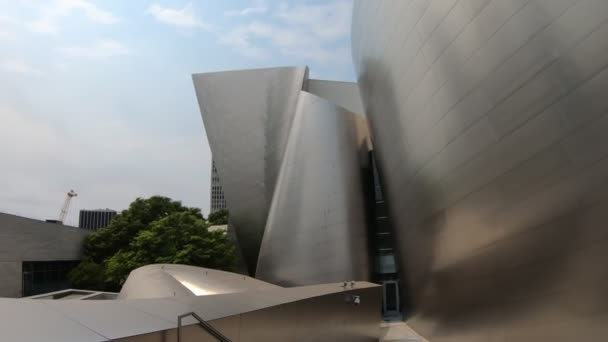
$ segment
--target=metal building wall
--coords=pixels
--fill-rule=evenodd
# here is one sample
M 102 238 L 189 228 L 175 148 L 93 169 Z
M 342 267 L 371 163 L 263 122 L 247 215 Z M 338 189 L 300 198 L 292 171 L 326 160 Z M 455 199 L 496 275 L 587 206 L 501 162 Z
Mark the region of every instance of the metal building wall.
M 361 147 L 366 145 L 367 134 L 359 136 L 357 116 L 328 101 L 312 94 L 302 91 L 300 93 L 283 163 L 276 186 L 258 261 L 256 277 L 275 284 L 291 286 L 355 280 L 368 280 L 370 272 L 367 245 L 367 234 L 363 183 L 361 177 L 361 166 L 367 155 L 361 153 Z
M 605 290 L 608 285 L 608 224 L 608 115 L 608 2 L 604 0 L 357 0 L 353 13 L 352 51 L 365 111 L 369 117 L 375 149 L 396 229 L 403 281 L 415 304 L 411 325 L 432 341 L 542 341 L 605 340 L 608 335 L 608 303 Z
M 369 265 L 362 172 L 368 160 L 368 128 L 361 115 L 352 114 L 332 102 L 302 90 L 308 88 L 307 68 L 291 67 L 201 74 L 193 75 L 194 82 L 205 126 L 230 211 L 230 217 L 250 273 L 257 268 L 255 277 L 278 284 L 298 285 L 369 279 Z M 352 104 L 356 97 L 351 84 L 319 84 L 318 93 L 349 94 L 346 101 Z
M 298 95 L 307 77 L 307 69 L 303 67 L 278 68 L 195 74 L 193 79 L 199 105 L 216 166 L 222 181 L 225 199 L 229 205 L 231 223 L 236 227 L 237 237 L 250 273 L 254 274 L 258 254 L 271 200 L 282 159 Z
M 303 89 L 309 92 L 323 98 L 353 113 L 363 114 L 364 112 L 359 91 L 358 84 L 353 82 L 347 82 L 313 79 L 309 79 L 307 83 L 307 89 Z

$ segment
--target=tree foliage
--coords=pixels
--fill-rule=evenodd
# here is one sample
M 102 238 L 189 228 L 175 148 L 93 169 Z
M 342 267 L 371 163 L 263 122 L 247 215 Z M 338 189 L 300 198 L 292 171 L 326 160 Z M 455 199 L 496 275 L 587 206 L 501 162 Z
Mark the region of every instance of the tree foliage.
M 228 224 L 228 211 L 225 209 L 221 209 L 209 214 L 208 219 L 209 223 L 213 225 L 224 225 Z
M 69 274 L 74 287 L 88 289 L 117 291 L 124 282 L 131 271 L 138 267 L 155 263 L 178 263 L 232 271 L 235 263 L 235 255 L 234 246 L 224 232 L 210 232 L 206 229 L 212 224 L 204 219 L 199 209 L 185 207 L 181 203 L 165 197 L 155 196 L 148 199 L 138 198 L 124 211 L 115 217 L 109 226 L 89 235 L 85 241 L 83 261 Z

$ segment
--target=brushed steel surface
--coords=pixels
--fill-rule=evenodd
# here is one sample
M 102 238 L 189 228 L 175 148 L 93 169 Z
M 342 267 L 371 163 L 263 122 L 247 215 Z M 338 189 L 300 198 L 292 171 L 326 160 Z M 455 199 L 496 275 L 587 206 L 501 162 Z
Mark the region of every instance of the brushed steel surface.
M 380 318 L 381 286 L 368 286 L 360 287 L 334 290 L 327 293 L 315 295 L 310 295 L 299 300 L 288 301 L 283 304 L 271 306 L 257 310 L 245 311 L 230 316 L 214 319 L 208 321 L 211 325 L 235 342 L 281 342 L 288 341 L 301 342 L 305 341 L 324 342 L 346 341 L 353 342 L 377 342 L 380 337 Z M 151 342 L 176 341 L 176 329 L 167 330 L 116 339 L 114 341 L 131 342 Z M 207 341 L 212 342 L 217 341 L 196 325 L 183 326 L 182 341 Z M 349 301 L 352 296 L 359 296 L 361 300 L 360 304 L 356 306 Z M 291 288 L 286 291 L 298 291 L 298 288 Z M 205 299 L 210 299 L 215 296 L 210 296 Z
M 352 113 L 363 114 L 364 112 L 359 91 L 358 84 L 354 82 L 347 82 L 312 79 L 308 79 L 306 91 L 328 100 L 336 105 L 345 109 Z
M 275 289 L 279 287 L 250 277 L 234 273 L 192 266 L 175 264 L 152 264 L 135 269 L 129 275 L 119 294 L 117 299 L 152 298 L 160 298 L 178 296 L 192 296 L 211 295 L 269 289 Z
M 257 268 L 256 277 L 273 283 L 291 286 L 353 280 L 369 280 L 369 267 L 362 171 L 368 160 L 369 138 L 368 127 L 361 115 L 355 115 L 332 103 L 332 99 L 355 109 L 361 110 L 358 92 L 351 83 L 308 80 L 306 68 L 294 67 L 199 74 L 193 76 L 198 99 L 210 144 L 224 189 L 228 207 L 244 257 L 250 271 Z M 327 95 L 328 100 L 302 90 L 309 88 L 320 94 Z
M 364 196 L 361 167 L 360 150 L 366 143 L 365 137 L 359 136 L 357 116 L 315 95 L 302 91 L 299 96 L 294 119 L 268 218 L 257 267 L 256 277 L 269 282 L 289 286 L 355 280 L 368 280 L 370 275 L 367 245 L 367 237 Z
M 278 68 L 196 74 L 192 76 L 210 147 L 221 179 L 225 197 L 230 213 L 231 222 L 234 226 L 244 259 L 247 264 L 250 274 L 254 274 L 257 258 L 269 208 L 287 140 L 299 92 L 305 86 L 304 82 L 307 78 L 307 67 L 286 67 Z
M 608 339 L 608 303 L 605 290 L 608 283 L 608 198 L 608 36 L 608 0 L 459 0 L 355 1 L 352 31 L 353 59 L 392 218 L 404 289 L 412 297 L 414 317 L 407 323 L 431 341 L 600 341 Z
M 197 296 L 173 296 L 162 298 L 151 298 L 104 300 L 72 300 L 20 299 L 0 298 L 0 329 L 4 341 L 73 341 L 92 342 L 113 340 L 128 341 L 175 341 L 178 316 L 192 311 L 211 324 L 233 341 L 263 341 L 262 336 L 271 341 L 332 341 L 329 337 L 339 337 L 335 341 L 370 341 L 372 337 L 378 339 L 381 287 L 367 282 L 357 282 L 346 287 L 341 283 L 285 288 L 274 286 L 263 287 L 253 286 L 239 292 Z M 192 318 L 184 318 L 184 337 L 186 341 L 205 341 L 205 332 L 192 325 L 198 322 Z M 229 288 L 239 288 L 246 279 L 236 273 L 231 276 L 216 275 Z M 360 296 L 360 305 L 353 305 L 352 296 Z
M 310 298 L 300 301 L 241 314 L 241 341 L 256 341 L 279 342 L 288 341 L 301 342 L 305 341 L 326 342 L 344 341 L 355 342 L 377 342 L 380 337 L 380 320 L 381 286 L 356 290 L 351 290 Z M 360 296 L 361 302 L 358 306 L 353 305 L 348 299 L 354 295 Z

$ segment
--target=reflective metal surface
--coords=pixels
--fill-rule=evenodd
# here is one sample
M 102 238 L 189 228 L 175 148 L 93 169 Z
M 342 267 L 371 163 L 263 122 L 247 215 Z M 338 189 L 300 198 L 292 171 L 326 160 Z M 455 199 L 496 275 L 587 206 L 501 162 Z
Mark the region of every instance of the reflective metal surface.
M 367 282 L 349 283 L 346 287 L 341 283 L 285 288 L 268 284 L 242 275 L 180 265 L 152 265 L 165 267 L 166 273 L 183 284 L 186 280 L 203 288 L 216 290 L 216 294 L 199 295 L 174 293 L 162 298 L 129 298 L 98 300 L 93 298 L 72 300 L 20 299 L 0 298 L 0 329 L 3 341 L 66 341 L 97 342 L 113 340 L 120 341 L 175 341 L 180 316 L 187 313 L 193 313 L 210 324 L 233 341 L 372 341 L 378 341 L 381 287 Z M 207 333 L 198 326 L 198 321 L 191 317 L 181 319 L 183 326 L 183 341 L 213 341 Z M 152 293 L 148 288 L 158 286 L 161 292 L 166 289 L 166 283 L 155 281 L 149 272 L 143 272 L 148 275 L 135 280 L 150 282 L 145 286 L 131 286 L 131 292 L 140 289 L 143 293 Z
M 361 165 L 360 150 L 366 143 L 365 136 L 359 136 L 356 116 L 315 95 L 302 91 L 299 96 L 294 119 L 271 207 L 258 262 L 256 277 L 269 282 L 288 286 L 353 280 L 367 280 L 370 274 L 367 247 L 367 237 L 363 183 L 361 179 Z
M 308 79 L 306 91 L 312 94 L 314 94 L 327 100 L 353 113 L 363 114 L 364 110 L 361 102 L 361 98 L 359 92 L 358 84 L 353 82 L 345 82 L 324 80 L 312 79 Z
M 192 76 L 205 127 L 216 166 L 221 179 L 226 201 L 230 211 L 231 224 L 234 224 L 241 249 L 250 273 L 254 274 L 255 267 L 265 224 L 289 131 L 299 92 L 303 88 L 307 75 L 307 68 L 288 67 L 280 68 L 197 74 Z
M 209 320 L 202 316 L 216 329 L 233 341 L 248 342 L 275 342 L 295 341 L 334 342 L 338 341 L 359 342 L 377 342 L 380 337 L 380 320 L 379 307 L 381 292 L 381 287 L 365 283 L 361 283 L 353 289 L 348 288 L 344 289 L 337 284 L 320 285 L 325 291 L 318 291 L 316 286 L 310 287 L 283 289 L 287 292 L 311 292 L 300 299 L 285 300 L 283 304 L 263 307 L 257 310 L 242 310 L 237 314 Z M 114 341 L 131 342 L 160 342 L 176 340 L 176 328 L 118 339 Z M 215 342 L 216 340 L 195 324 L 183 327 L 182 341 Z M 360 305 L 354 305 L 351 300 L 355 296 L 360 297 Z M 261 292 L 258 296 L 252 296 L 252 300 L 260 301 L 263 297 Z M 216 296 L 199 297 L 199 300 L 209 300 Z M 204 308 L 213 309 L 212 303 L 208 303 Z M 272 295 L 274 291 L 268 291 L 266 297 Z
M 236 71 L 193 75 L 195 87 L 211 148 L 224 189 L 227 202 L 243 254 L 250 271 L 257 268 L 256 277 L 273 283 L 291 286 L 353 280 L 369 280 L 369 272 L 362 168 L 367 164 L 368 129 L 364 118 L 348 112 L 329 101 L 302 90 L 308 88 L 357 110 L 362 110 L 357 90 L 351 83 L 308 80 L 306 68 L 277 68 L 271 69 Z M 258 252 L 263 234 L 264 238 L 258 260 Z
M 353 12 L 352 51 L 365 111 L 369 118 L 375 150 L 395 229 L 404 292 L 411 294 L 414 317 L 407 323 L 431 341 L 602 341 L 608 339 L 608 302 L 606 298 L 608 279 L 608 198 L 608 1 L 602 0 L 388 0 L 357 1 Z
M 279 287 L 250 277 L 234 273 L 186 265 L 168 264 L 154 264 L 141 267 L 131 272 L 119 294 L 117 299 L 152 298 L 158 298 L 178 296 L 193 296 L 210 295 L 258 290 L 275 289 Z

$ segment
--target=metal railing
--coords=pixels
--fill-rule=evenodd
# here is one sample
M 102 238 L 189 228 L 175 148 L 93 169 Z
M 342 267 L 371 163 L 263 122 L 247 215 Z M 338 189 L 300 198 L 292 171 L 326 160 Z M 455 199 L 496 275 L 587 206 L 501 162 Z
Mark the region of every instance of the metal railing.
M 231 342 L 231 340 L 220 332 L 194 312 L 183 314 L 178 316 L 178 320 L 177 341 L 181 342 L 182 328 L 182 322 L 183 318 L 190 316 L 194 318 L 199 322 L 198 325 L 204 329 L 207 333 L 215 338 L 221 342 Z

